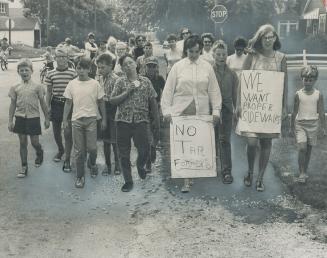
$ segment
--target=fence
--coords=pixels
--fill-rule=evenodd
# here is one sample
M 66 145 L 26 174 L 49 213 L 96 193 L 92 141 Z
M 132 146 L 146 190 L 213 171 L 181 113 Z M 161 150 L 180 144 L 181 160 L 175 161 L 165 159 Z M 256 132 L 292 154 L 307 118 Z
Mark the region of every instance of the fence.
M 307 54 L 305 49 L 304 51 L 303 49 L 303 54 L 288 54 L 287 57 L 287 63 L 288 69 L 295 69 L 300 67 L 304 65 L 316 65 L 319 67 L 327 67 L 327 54 Z

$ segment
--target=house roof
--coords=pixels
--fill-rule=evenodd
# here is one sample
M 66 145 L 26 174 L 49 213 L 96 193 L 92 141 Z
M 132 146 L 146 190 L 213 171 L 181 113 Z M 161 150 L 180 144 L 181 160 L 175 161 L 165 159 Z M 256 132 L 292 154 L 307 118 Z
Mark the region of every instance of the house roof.
M 13 30 L 16 31 L 34 30 L 38 25 L 39 27 L 39 22 L 38 18 L 34 18 L 18 17 L 12 17 L 12 19 L 14 22 L 14 26 Z M 8 17 L 0 17 L 0 31 L 7 30 L 9 30 L 8 29 L 5 24 L 8 19 Z
M 24 16 L 23 13 L 23 8 L 9 8 L 9 16 L 12 17 L 20 17 Z
M 302 16 L 315 10 L 318 8 L 319 9 L 319 13 L 326 13 L 326 10 L 321 0 L 307 0 L 304 7 L 303 11 Z

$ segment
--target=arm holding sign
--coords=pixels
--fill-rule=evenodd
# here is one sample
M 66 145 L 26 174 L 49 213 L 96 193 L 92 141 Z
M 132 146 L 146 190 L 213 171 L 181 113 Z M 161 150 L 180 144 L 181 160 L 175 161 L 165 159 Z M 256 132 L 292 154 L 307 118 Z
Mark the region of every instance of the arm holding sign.
M 177 82 L 177 76 L 176 65 L 174 65 L 170 71 L 163 90 L 162 94 L 161 103 L 161 107 L 163 116 L 166 121 L 171 122 L 171 107 L 173 103 L 173 100 L 176 86 Z
M 319 116 L 319 122 L 320 124 L 319 129 L 319 133 L 321 136 L 325 136 L 326 134 L 326 124 L 325 117 L 324 104 L 323 95 L 320 93 L 319 93 L 318 108 L 317 108 Z

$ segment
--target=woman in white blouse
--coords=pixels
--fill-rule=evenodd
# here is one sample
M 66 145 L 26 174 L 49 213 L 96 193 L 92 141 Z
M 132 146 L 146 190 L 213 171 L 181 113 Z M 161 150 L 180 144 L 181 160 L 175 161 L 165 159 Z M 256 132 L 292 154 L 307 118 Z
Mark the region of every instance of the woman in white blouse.
M 203 43 L 201 37 L 197 35 L 193 35 L 185 40 L 184 47 L 184 54 L 186 57 L 174 64 L 169 74 L 162 94 L 161 105 L 163 115 L 166 121 L 171 121 L 171 116 L 204 115 L 213 115 L 213 119 L 215 124 L 219 122 L 222 99 L 219 86 L 212 66 L 206 61 L 200 58 L 200 54 L 203 48 Z M 181 192 L 189 192 L 191 185 L 191 180 L 186 178 Z

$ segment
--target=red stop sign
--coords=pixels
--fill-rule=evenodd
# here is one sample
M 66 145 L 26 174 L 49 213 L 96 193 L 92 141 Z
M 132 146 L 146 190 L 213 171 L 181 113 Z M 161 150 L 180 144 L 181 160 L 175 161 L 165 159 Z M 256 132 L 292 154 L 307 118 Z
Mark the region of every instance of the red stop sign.
M 222 5 L 215 5 L 211 11 L 210 18 L 216 23 L 222 23 L 227 19 L 228 15 L 228 11 L 226 7 Z

